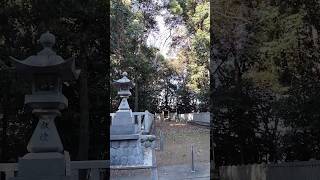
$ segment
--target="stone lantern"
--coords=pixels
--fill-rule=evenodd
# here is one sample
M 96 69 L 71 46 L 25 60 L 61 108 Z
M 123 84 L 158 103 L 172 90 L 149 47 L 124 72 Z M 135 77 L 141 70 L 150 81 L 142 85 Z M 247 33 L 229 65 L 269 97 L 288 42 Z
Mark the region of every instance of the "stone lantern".
M 118 88 L 118 94 L 122 99 L 117 112 L 116 112 L 112 122 L 111 131 L 111 135 L 128 134 L 132 134 L 136 133 L 137 129 L 136 125 L 134 123 L 134 119 L 132 115 L 132 111 L 129 106 L 127 99 L 131 96 L 131 94 L 130 90 L 134 85 L 131 80 L 130 81 L 127 77 L 128 74 L 125 71 L 122 78 L 118 80 L 114 81 L 114 85 Z
M 123 77 L 120 79 L 115 81 L 114 84 L 118 89 L 118 94 L 122 99 L 121 104 L 120 102 L 119 110 L 129 110 L 130 108 L 128 104 L 127 100 L 131 95 L 130 89 L 135 85 L 126 77 L 128 76 L 127 72 L 123 72 Z
M 62 93 L 62 86 L 63 82 L 74 80 L 78 78 L 80 71 L 75 69 L 75 62 L 73 57 L 66 60 L 56 54 L 52 49 L 52 48 L 55 43 L 55 36 L 47 31 L 46 33 L 42 34 L 39 41 L 44 48 L 37 55 L 31 56 L 26 59 L 21 61 L 11 57 L 15 63 L 16 70 L 21 79 L 31 82 L 32 86 L 32 94 L 25 95 L 25 105 L 31 108 L 33 113 L 39 120 L 36 128 L 28 144 L 27 149 L 29 153 L 19 160 L 18 168 L 19 170 L 17 180 L 41 179 L 45 180 L 50 179 L 61 180 L 69 179 L 66 175 L 66 168 L 65 157 L 62 144 L 54 122 L 55 118 L 61 115 L 60 111 L 68 107 L 68 100 Z
M 144 163 L 144 152 L 140 140 L 140 134 L 137 123 L 135 124 L 131 109 L 128 104 L 127 100 L 131 94 L 130 90 L 133 86 L 133 83 L 127 78 L 127 74 L 125 71 L 122 78 L 114 82 L 114 85 L 119 89 L 118 94 L 122 99 L 118 109 L 115 114 L 110 129 L 110 161 L 112 166 L 140 165 Z

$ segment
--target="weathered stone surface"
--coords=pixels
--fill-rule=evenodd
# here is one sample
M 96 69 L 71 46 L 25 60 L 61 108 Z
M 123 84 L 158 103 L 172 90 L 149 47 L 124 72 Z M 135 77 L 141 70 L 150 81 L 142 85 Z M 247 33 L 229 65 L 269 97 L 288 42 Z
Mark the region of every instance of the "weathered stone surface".
M 123 98 L 119 106 L 118 110 L 115 114 L 112 120 L 110 132 L 111 148 L 110 152 L 111 154 L 111 160 L 110 164 L 113 166 L 140 165 L 144 165 L 144 147 L 141 143 L 141 132 L 139 132 L 141 128 L 136 124 L 135 125 L 134 119 L 132 115 L 132 112 L 128 104 L 127 100 L 131 94 L 129 90 L 130 90 L 132 84 L 130 80 L 126 77 L 127 75 L 125 72 L 122 79 L 116 81 L 115 85 L 119 88 L 118 94 Z
M 111 146 L 112 148 L 110 149 L 111 157 L 111 165 L 136 165 L 143 164 L 143 153 L 141 144 L 139 139 L 134 139 L 136 140 L 127 140 L 111 141 Z M 119 144 L 119 146 L 118 146 L 114 144 Z
M 38 123 L 36 128 L 33 134 L 27 147 L 28 151 L 33 153 L 36 152 L 63 152 L 63 146 L 60 139 L 58 132 L 55 125 L 54 120 L 57 115 L 53 110 L 52 114 L 48 114 L 40 115 Z
M 127 157 L 124 153 L 121 157 L 121 165 L 127 165 L 128 161 L 128 155 Z
M 146 143 L 145 141 L 145 146 L 146 148 L 151 147 L 151 142 L 147 141 Z
M 115 140 L 119 141 L 124 140 L 135 140 L 139 139 L 139 134 L 128 134 L 124 135 L 112 135 L 110 136 L 110 140 Z
M 136 134 L 136 131 L 135 124 L 129 124 L 125 125 L 112 125 L 110 129 L 110 133 L 111 137 L 113 135 L 123 135 Z
M 134 124 L 132 113 L 130 110 L 118 110 L 116 113 L 112 122 L 112 125 L 123 125 Z
M 137 147 L 137 143 L 134 143 L 132 140 L 129 145 L 129 146 L 133 148 Z
M 65 175 L 65 163 L 64 156 L 63 158 L 57 159 L 21 159 L 19 162 L 19 176 L 23 176 L 27 177 L 32 176 L 45 176 L 49 175 L 54 176 L 61 176 Z
M 120 142 L 119 141 L 115 141 L 111 143 L 111 147 L 114 148 L 119 148 L 120 146 Z
M 128 143 L 130 142 L 126 141 L 120 141 L 120 147 L 125 149 L 128 148 Z

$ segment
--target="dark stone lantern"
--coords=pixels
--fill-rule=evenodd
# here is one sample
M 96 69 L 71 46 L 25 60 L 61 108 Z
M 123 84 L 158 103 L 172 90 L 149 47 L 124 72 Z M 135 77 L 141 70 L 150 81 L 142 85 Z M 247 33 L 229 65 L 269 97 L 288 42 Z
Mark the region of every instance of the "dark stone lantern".
M 55 43 L 55 36 L 47 31 L 46 33 L 42 34 L 39 41 L 44 48 L 37 55 L 31 56 L 26 59 L 21 61 L 11 57 L 15 63 L 17 72 L 21 79 L 23 79 L 32 83 L 32 94 L 25 95 L 25 105 L 31 107 L 32 111 L 39 119 L 37 126 L 32 135 L 27 147 L 28 153 L 19 160 L 18 167 L 18 176 L 13 180 L 29 180 L 34 179 L 53 180 L 68 180 L 71 178 L 66 175 L 66 159 L 69 157 L 65 153 L 57 130 L 54 121 L 56 117 L 61 115 L 60 110 L 67 108 L 68 104 L 68 100 L 62 93 L 62 82 L 74 80 L 78 78 L 80 71 L 75 69 L 75 62 L 73 57 L 66 60 L 56 54 L 52 49 L 52 48 Z
M 16 64 L 16 69 L 21 78 L 32 82 L 32 95 L 25 95 L 25 104 L 29 106 L 33 109 L 57 109 L 61 110 L 67 108 L 68 104 L 68 100 L 66 98 L 62 93 L 62 84 L 64 81 L 68 81 L 77 79 L 81 71 L 75 69 L 75 62 L 73 57 L 65 60 L 60 56 L 55 53 L 52 48 L 55 43 L 55 36 L 47 31 L 46 33 L 42 34 L 39 40 L 43 47 L 43 50 L 38 53 L 37 55 L 31 56 L 26 59 L 21 61 L 11 57 Z

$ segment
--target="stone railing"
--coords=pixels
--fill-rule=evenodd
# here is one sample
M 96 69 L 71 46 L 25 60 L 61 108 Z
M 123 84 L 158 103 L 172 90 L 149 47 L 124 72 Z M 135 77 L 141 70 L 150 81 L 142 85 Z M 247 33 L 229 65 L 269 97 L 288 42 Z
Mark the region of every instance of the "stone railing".
M 139 131 L 141 130 L 143 134 L 149 134 L 151 129 L 151 127 L 154 121 L 154 114 L 153 114 L 146 110 L 145 112 L 132 112 L 134 119 L 137 123 L 138 125 Z M 110 115 L 112 119 L 112 121 L 115 114 L 116 113 L 110 113 Z
M 79 180 L 79 170 L 83 170 L 81 169 L 87 170 L 87 174 L 88 180 L 99 180 L 104 179 L 102 173 L 104 171 L 108 168 L 109 168 L 109 164 L 107 160 L 92 160 L 88 161 L 70 161 L 70 164 L 67 163 L 67 167 L 69 166 L 69 171 L 68 168 L 66 173 L 69 177 L 70 175 L 72 180 Z M 0 166 L 0 174 L 2 171 L 5 175 L 5 179 L 3 180 L 8 180 L 13 177 L 15 177 L 18 171 L 18 164 L 16 163 L 1 163 Z M 1 177 L 0 178 L 2 180 Z
M 5 175 L 5 179 L 3 180 L 9 180 L 9 178 L 14 177 L 18 170 L 18 164 L 16 163 L 1 163 L 0 166 L 0 173 L 4 173 Z M 2 180 L 1 177 L 0 178 Z

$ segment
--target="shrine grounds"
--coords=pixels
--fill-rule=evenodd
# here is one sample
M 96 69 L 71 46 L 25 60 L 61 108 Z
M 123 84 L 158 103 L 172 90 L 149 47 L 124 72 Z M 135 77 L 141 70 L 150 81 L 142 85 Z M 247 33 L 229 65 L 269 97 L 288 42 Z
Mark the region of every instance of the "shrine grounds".
M 194 159 L 195 163 L 209 163 L 210 157 L 210 129 L 202 126 L 198 126 L 189 124 L 184 122 L 180 123 L 172 121 L 156 121 L 156 136 L 160 138 L 160 131 L 162 131 L 164 136 L 164 147 L 163 151 L 157 151 L 157 164 L 159 167 L 168 165 L 187 164 L 191 164 L 191 145 L 194 144 Z
M 152 133 L 151 134 L 155 133 L 156 137 L 160 138 L 160 132 L 162 132 L 164 138 L 163 141 L 163 150 L 156 150 L 156 159 L 157 161 L 159 180 L 168 180 L 191 179 L 201 180 L 210 179 L 210 174 L 209 170 L 210 166 L 209 162 L 210 160 L 210 129 L 203 126 L 192 125 L 184 122 L 164 121 L 157 120 Z M 148 170 L 131 170 L 129 171 L 124 170 L 120 171 L 111 171 L 111 179 L 116 180 L 124 180 L 147 179 L 151 176 Z M 195 172 L 191 172 L 191 145 L 194 145 L 194 156 Z M 161 142 L 158 138 L 158 144 Z

